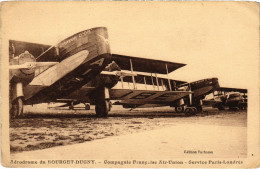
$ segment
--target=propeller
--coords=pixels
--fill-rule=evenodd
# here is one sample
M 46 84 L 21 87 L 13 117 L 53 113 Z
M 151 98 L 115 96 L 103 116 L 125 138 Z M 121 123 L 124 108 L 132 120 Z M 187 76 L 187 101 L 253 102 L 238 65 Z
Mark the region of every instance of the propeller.
M 32 69 L 36 67 L 38 67 L 51 66 L 56 64 L 59 62 L 26 62 L 26 63 L 19 65 L 9 65 L 9 69 Z

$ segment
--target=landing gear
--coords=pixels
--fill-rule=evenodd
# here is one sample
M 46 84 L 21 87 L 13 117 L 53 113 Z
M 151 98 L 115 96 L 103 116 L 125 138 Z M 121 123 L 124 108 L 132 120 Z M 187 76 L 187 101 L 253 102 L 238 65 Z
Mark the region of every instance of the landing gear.
M 90 110 L 90 104 L 85 104 L 85 110 Z
M 197 100 L 193 101 L 194 104 L 191 104 L 192 103 L 191 98 L 190 100 L 190 104 L 187 105 L 183 105 L 183 103 L 181 107 L 180 105 L 182 104 L 180 104 L 181 102 L 178 104 L 180 106 L 176 106 L 175 108 L 175 112 L 179 113 L 183 113 L 183 111 L 185 115 L 188 116 L 196 115 L 197 113 L 202 111 L 202 102 L 201 100 Z
M 225 110 L 224 106 L 222 104 L 217 107 L 219 111 L 220 110 Z
M 110 107 L 109 100 L 102 100 L 104 101 L 100 101 L 96 104 L 95 109 L 97 117 L 105 117 L 107 116 L 110 109 Z
M 111 104 L 112 105 L 109 99 L 109 92 L 108 88 L 105 87 L 105 88 L 100 89 L 96 95 L 96 102 L 95 100 L 96 104 L 95 109 L 97 117 L 106 117 L 111 108 Z
M 11 117 L 17 118 L 21 118 L 23 115 L 23 101 L 21 97 L 18 97 L 18 98 L 14 100 L 12 105 L 11 112 Z
M 202 106 L 196 106 L 197 112 L 202 112 Z
M 197 108 L 193 107 L 189 107 L 179 106 L 180 107 L 175 107 L 175 112 L 179 113 L 183 113 L 184 111 L 185 115 L 185 116 L 189 116 L 196 115 L 197 111 L 198 112 Z
M 198 111 L 197 108 L 194 107 L 190 109 L 192 109 L 192 115 L 196 115 Z
M 177 106 L 179 107 L 175 107 L 175 112 L 178 113 L 183 113 L 184 111 L 184 106 Z
M 112 106 L 112 102 L 110 100 L 109 102 L 109 111 L 111 111 Z
M 11 89 L 16 91 L 15 93 L 11 92 L 11 96 L 9 97 L 11 97 L 10 101 L 11 105 L 10 116 L 12 118 L 19 118 L 23 116 L 23 95 L 24 97 L 23 92 L 23 85 L 20 81 L 19 83 L 14 84 L 16 85 L 11 85 Z
M 185 114 L 185 116 L 189 116 L 193 115 L 194 111 L 192 108 L 186 108 L 184 112 Z
M 198 111 L 197 108 L 193 107 L 187 107 L 184 112 L 185 114 L 185 116 L 192 116 L 196 115 Z
M 69 107 L 69 110 L 73 110 L 74 108 L 74 103 L 72 101 Z

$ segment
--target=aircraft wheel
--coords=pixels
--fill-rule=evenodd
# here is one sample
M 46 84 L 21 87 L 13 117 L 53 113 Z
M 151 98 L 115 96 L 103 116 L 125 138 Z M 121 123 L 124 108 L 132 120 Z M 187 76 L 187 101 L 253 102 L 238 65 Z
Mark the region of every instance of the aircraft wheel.
M 217 107 L 219 108 L 217 109 L 221 110 L 225 110 L 224 106 L 222 105 L 221 105 Z
M 69 107 L 69 110 L 73 110 L 74 108 L 74 103 L 72 101 Z
M 193 114 L 193 110 L 190 108 L 186 108 L 185 112 L 184 110 L 185 116 L 191 116 Z
M 112 106 L 112 102 L 110 100 L 109 102 L 109 111 L 111 111 Z
M 85 104 L 85 110 L 90 110 L 90 104 Z
M 180 113 L 184 112 L 184 106 L 177 106 L 179 107 L 175 107 L 175 111 L 176 113 Z
M 109 100 L 105 100 L 96 104 L 95 109 L 97 117 L 106 117 L 108 115 L 109 109 Z
M 197 108 L 193 107 L 195 108 L 191 108 L 192 110 L 192 115 L 196 115 L 198 111 Z
M 18 98 L 13 102 L 12 109 L 11 111 L 13 112 L 11 113 L 14 118 L 19 118 L 23 116 L 23 101 L 21 97 Z
M 196 107 L 197 111 L 197 112 L 201 112 L 202 110 L 202 106 L 198 106 Z

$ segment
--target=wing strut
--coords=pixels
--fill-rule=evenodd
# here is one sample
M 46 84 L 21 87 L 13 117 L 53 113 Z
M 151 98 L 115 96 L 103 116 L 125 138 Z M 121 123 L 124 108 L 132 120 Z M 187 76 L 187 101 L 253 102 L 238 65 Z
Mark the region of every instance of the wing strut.
M 158 90 L 159 92 L 159 84 L 157 74 L 155 72 L 156 82 Z
M 121 78 L 122 90 L 124 88 L 123 81 L 123 77 L 121 75 L 120 80 Z
M 130 90 L 130 86 L 128 81 L 128 86 Z
M 134 76 L 132 76 L 133 83 L 134 87 L 134 89 L 137 89 Z M 132 60 L 130 59 L 131 73 L 133 73 L 133 69 Z
M 146 90 L 147 88 L 146 83 L 146 79 L 144 75 L 144 80 Z
M 168 74 L 168 67 L 166 63 L 166 69 L 168 81 L 170 91 L 172 91 L 171 86 L 170 80 Z
M 154 85 L 152 73 L 151 72 L 151 77 L 153 88 L 154 90 Z
M 164 90 L 164 86 L 163 79 L 161 79 L 161 81 L 163 92 Z

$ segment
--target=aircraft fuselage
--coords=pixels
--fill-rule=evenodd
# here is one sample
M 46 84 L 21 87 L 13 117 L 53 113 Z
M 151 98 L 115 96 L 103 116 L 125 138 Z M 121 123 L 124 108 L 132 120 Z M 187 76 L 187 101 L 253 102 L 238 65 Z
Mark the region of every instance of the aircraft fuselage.
M 43 76 L 44 72 L 35 77 L 35 79 L 40 78 L 39 81 L 43 83 L 39 85 L 33 81 L 28 85 L 24 89 L 24 93 L 30 93 L 25 99 L 25 104 L 35 104 L 45 102 L 50 102 L 63 97 L 78 89 L 96 77 L 105 67 L 110 61 L 110 56 L 111 56 L 109 44 L 107 40 L 108 36 L 106 28 L 101 27 L 99 28 L 95 28 L 80 32 L 60 42 L 57 46 L 50 49 L 37 58 L 37 61 L 59 61 L 60 63 L 65 62 L 64 71 L 66 71 L 65 69 L 69 69 L 74 66 L 75 68 L 67 74 L 61 77 L 58 76 L 63 73 L 61 68 L 54 69 L 50 74 L 51 77 L 60 78 L 52 84 L 47 75 Z M 80 52 L 87 51 L 88 55 L 83 59 L 85 60 L 80 60 L 81 64 L 77 63 L 74 64 L 73 60 L 67 62 L 70 57 L 74 57 L 81 58 L 85 56 L 75 56 Z M 46 87 L 44 86 L 45 82 L 51 86 Z
M 190 86 L 190 90 L 193 92 L 192 97 L 192 104 L 194 104 L 198 105 L 201 99 L 204 99 L 205 96 L 211 93 L 217 89 L 218 88 L 219 88 L 218 78 L 206 78 L 208 79 L 204 79 L 197 81 L 189 83 L 191 84 L 186 84 L 178 86 L 177 90 L 189 90 L 189 86 Z M 184 100 L 185 104 L 190 104 L 189 101 L 189 97 L 185 97 Z

